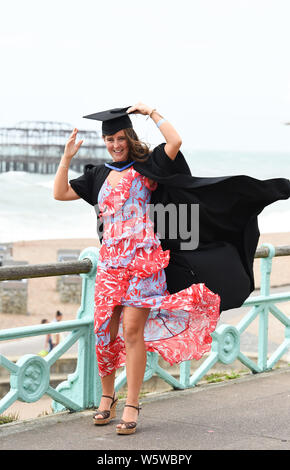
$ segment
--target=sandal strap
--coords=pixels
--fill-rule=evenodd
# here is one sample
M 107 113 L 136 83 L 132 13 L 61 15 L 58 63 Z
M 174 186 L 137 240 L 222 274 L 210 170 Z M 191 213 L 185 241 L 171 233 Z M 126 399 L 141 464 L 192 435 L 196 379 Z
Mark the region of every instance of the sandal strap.
M 118 396 L 116 399 L 115 391 L 113 395 L 114 396 L 102 395 L 102 397 L 110 398 L 112 401 L 111 405 L 110 406 L 111 409 L 112 407 L 114 404 L 114 403 L 118 401 Z
M 96 418 L 96 416 L 101 415 L 103 418 L 102 419 L 106 419 L 110 417 L 110 410 L 105 410 L 103 411 L 97 410 L 96 415 L 95 413 L 94 418 L 99 419 L 100 419 L 102 418 Z
M 131 405 L 127 404 L 125 404 L 125 407 L 130 407 L 134 408 L 138 410 L 138 415 L 139 413 L 139 412 L 142 408 L 138 406 Z
M 95 414 L 94 417 L 94 418 L 98 415 L 102 415 L 103 419 L 106 419 L 110 417 L 111 410 L 105 410 L 101 411 L 102 410 L 97 409 Z M 102 397 L 110 398 L 112 399 L 112 403 L 111 404 L 110 409 L 113 407 L 114 403 L 116 403 L 118 400 L 118 398 L 115 398 L 115 391 L 113 397 L 106 395 L 102 395 Z M 98 419 L 102 419 L 100 418 L 95 418 Z
M 119 424 L 124 424 L 126 428 L 127 429 L 131 429 L 136 427 L 137 425 L 137 423 L 132 421 L 133 422 L 129 422 L 122 420 L 120 420 Z

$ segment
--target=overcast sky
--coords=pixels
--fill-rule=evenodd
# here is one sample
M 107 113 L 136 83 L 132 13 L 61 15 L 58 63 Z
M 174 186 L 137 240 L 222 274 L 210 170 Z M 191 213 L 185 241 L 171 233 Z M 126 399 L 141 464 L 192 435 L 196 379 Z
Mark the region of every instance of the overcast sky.
M 2 3 L 0 36 L 1 52 L 1 125 L 13 124 L 21 120 L 47 120 L 68 122 L 74 127 L 90 129 L 101 128 L 93 121 L 82 119 L 83 115 L 111 108 L 131 105 L 140 100 L 156 108 L 175 125 L 183 139 L 183 147 L 195 149 L 214 149 L 290 151 L 290 127 L 283 124 L 290 119 L 290 0 L 110 0 L 101 2 L 97 0 L 10 0 Z M 139 116 L 133 119 L 139 135 L 147 141 L 163 141 L 153 123 Z

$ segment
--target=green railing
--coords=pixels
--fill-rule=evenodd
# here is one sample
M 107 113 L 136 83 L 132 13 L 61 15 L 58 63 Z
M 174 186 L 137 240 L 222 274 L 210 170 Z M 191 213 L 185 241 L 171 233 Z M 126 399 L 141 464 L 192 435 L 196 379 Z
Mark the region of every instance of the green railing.
M 75 411 L 98 406 L 101 394 L 101 386 L 95 354 L 95 340 L 93 328 L 94 290 L 98 256 L 98 249 L 93 247 L 83 250 L 78 262 L 65 262 L 46 265 L 37 265 L 0 268 L 0 281 L 6 279 L 19 279 L 31 277 L 42 277 L 80 273 L 82 277 L 82 297 L 76 320 L 58 322 L 54 324 L 48 324 L 4 330 L 0 331 L 0 341 L 67 331 L 71 333 L 45 357 L 29 354 L 20 358 L 16 364 L 12 362 L 4 356 L 0 354 L 0 364 L 10 372 L 10 390 L 0 401 L 0 413 L 2 413 L 17 400 L 34 403 L 47 393 L 53 400 L 53 408 L 55 412 L 65 409 Z M 216 363 L 230 364 L 238 360 L 254 373 L 263 372 L 272 368 L 286 352 L 290 346 L 290 319 L 275 304 L 290 300 L 290 293 L 270 294 L 270 279 L 273 256 L 290 256 L 290 246 L 274 248 L 271 244 L 264 244 L 257 251 L 255 257 L 261 259 L 261 282 L 260 295 L 249 297 L 242 306 L 253 307 L 236 326 L 221 324 L 212 335 L 213 340 L 211 352 L 198 369 L 192 375 L 190 369 L 190 361 L 183 362 L 180 366 L 179 381 L 159 365 L 159 357 L 157 353 L 148 352 L 144 382 L 156 374 L 175 389 L 183 389 L 195 386 Z M 74 373 L 69 375 L 66 381 L 59 384 L 55 389 L 50 386 L 50 367 L 78 340 L 77 368 Z M 259 320 L 258 343 L 258 358 L 257 363 L 240 351 L 240 336 L 258 316 Z M 268 326 L 269 314 L 273 315 L 285 327 L 285 340 L 268 359 Z M 126 369 L 124 368 L 116 378 L 115 387 L 118 391 L 126 382 Z
M 10 372 L 10 390 L 0 401 L 0 413 L 2 413 L 17 400 L 30 403 L 37 401 L 45 394 L 49 395 L 53 400 L 53 408 L 55 412 L 65 409 L 76 411 L 93 407 L 99 404 L 101 393 L 101 385 L 96 361 L 95 346 L 95 337 L 93 328 L 94 290 L 98 256 L 98 250 L 88 248 L 82 252 L 78 262 L 64 262 L 47 265 L 21 266 L 7 267 L 0 268 L 0 280 L 7 279 L 15 279 L 52 276 L 64 274 L 73 274 L 77 272 L 82 276 L 82 297 L 76 320 L 65 321 L 48 324 L 3 330 L 0 333 L 0 341 L 10 340 L 51 333 L 70 332 L 46 357 L 31 354 L 25 355 L 18 360 L 16 364 L 0 354 L 0 364 Z M 77 367 L 74 373 L 69 375 L 66 381 L 62 382 L 54 390 L 50 385 L 50 367 L 78 340 L 78 347 Z
M 286 256 L 290 255 L 290 246 L 274 247 L 270 244 L 265 243 L 257 251 L 255 257 L 261 259 L 261 282 L 260 295 L 250 297 L 244 302 L 243 306 L 253 306 L 250 310 L 237 326 L 233 326 L 225 324 L 218 326 L 212 335 L 213 340 L 210 354 L 202 364 L 192 375 L 190 369 L 191 361 L 186 361 L 180 364 L 180 377 L 178 381 L 165 370 L 158 365 L 158 353 L 147 353 L 147 362 L 144 380 L 149 380 L 155 373 L 174 388 L 179 389 L 194 387 L 217 362 L 225 364 L 230 364 L 238 360 L 251 370 L 254 373 L 263 372 L 272 369 L 290 347 L 290 318 L 285 315 L 275 304 L 290 300 L 290 292 L 278 294 L 270 294 L 270 279 L 272 264 L 272 260 L 274 256 Z M 257 364 L 251 359 L 241 352 L 240 347 L 240 336 L 246 329 L 258 316 L 259 318 L 258 347 L 258 360 Z M 283 342 L 272 355 L 268 360 L 268 320 L 270 312 L 285 326 L 285 338 Z M 126 370 L 116 379 L 116 389 L 118 389 L 126 383 Z

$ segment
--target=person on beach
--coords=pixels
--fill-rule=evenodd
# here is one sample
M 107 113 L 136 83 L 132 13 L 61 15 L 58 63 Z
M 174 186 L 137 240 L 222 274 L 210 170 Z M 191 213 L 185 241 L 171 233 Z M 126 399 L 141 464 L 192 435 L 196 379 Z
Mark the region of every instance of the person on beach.
M 45 338 L 45 341 L 44 350 L 47 354 L 48 353 L 53 349 L 53 346 L 51 334 L 47 334 Z M 48 321 L 47 319 L 43 319 L 41 322 L 41 324 L 45 324 L 49 322 Z
M 139 410 L 139 396 L 146 365 L 146 351 L 155 351 L 171 364 L 193 359 L 199 359 L 211 348 L 211 336 L 219 319 L 220 311 L 240 306 L 254 288 L 253 271 L 253 260 L 259 236 L 257 216 L 265 206 L 277 200 L 290 197 L 290 181 L 285 179 L 261 181 L 245 176 L 210 178 L 194 178 L 180 150 L 181 138 L 173 126 L 154 109 L 141 102 L 132 107 L 116 109 L 84 117 L 102 121 L 103 139 L 112 161 L 97 165 L 85 165 L 84 174 L 68 182 L 68 169 L 72 158 L 76 155 L 83 141 L 76 142 L 78 130 L 74 129 L 66 145 L 54 182 L 54 196 L 56 200 L 69 201 L 81 198 L 96 208 L 101 223 L 98 227 L 101 244 L 96 276 L 94 306 L 94 326 L 96 338 L 96 352 L 103 391 L 99 407 L 94 416 L 94 424 L 107 424 L 114 418 L 117 400 L 114 390 L 116 368 L 126 365 L 128 392 L 122 418 L 116 429 L 117 434 L 132 434 L 136 429 Z M 165 141 L 151 151 L 136 135 L 129 114 L 136 113 L 149 116 L 158 127 Z M 186 213 L 177 212 L 179 232 L 172 234 L 171 220 L 166 222 L 163 237 L 156 231 L 156 220 L 151 220 L 148 206 L 172 204 L 176 209 L 180 205 L 186 205 Z M 198 244 L 185 246 L 182 229 L 187 226 L 190 239 L 193 223 L 199 222 Z M 199 205 L 199 221 L 194 218 L 190 209 L 193 204 Z M 171 211 L 169 218 L 176 217 L 176 211 Z
M 55 333 L 51 335 L 52 339 L 52 348 L 54 348 L 60 343 L 62 338 L 62 334 L 60 333 Z M 54 318 L 53 322 L 57 322 L 62 321 L 63 315 L 59 310 L 57 310 L 55 316 L 55 320 Z

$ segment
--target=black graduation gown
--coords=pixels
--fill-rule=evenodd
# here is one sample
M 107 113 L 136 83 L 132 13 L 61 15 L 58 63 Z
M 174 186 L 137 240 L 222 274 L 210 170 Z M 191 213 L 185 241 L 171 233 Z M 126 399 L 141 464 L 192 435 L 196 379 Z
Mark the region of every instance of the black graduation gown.
M 146 162 L 134 162 L 133 167 L 139 173 L 152 179 L 158 183 L 157 189 L 151 195 L 151 205 L 187 204 L 187 228 L 192 228 L 190 204 L 199 204 L 199 240 L 197 248 L 188 250 L 180 247 L 180 243 L 185 241 L 178 234 L 173 240 L 170 236 L 168 220 L 166 221 L 164 237 L 160 239 L 163 250 L 170 249 L 170 262 L 165 270 L 168 291 L 172 294 L 185 288 L 194 283 L 204 283 L 208 288 L 221 296 L 221 311 L 241 306 L 255 288 L 253 269 L 254 257 L 260 235 L 257 218 L 258 214 L 268 205 L 275 201 L 290 198 L 290 180 L 283 178 L 260 180 L 244 175 L 216 177 L 193 177 L 183 155 L 179 150 L 176 160 L 171 160 L 164 151 L 165 144 L 160 144 L 155 148 Z M 87 164 L 81 177 L 68 181 L 79 196 L 95 207 L 98 215 L 97 197 L 102 185 L 111 170 L 103 164 L 97 165 Z M 98 231 L 101 242 L 103 225 L 98 223 Z M 157 222 L 155 214 L 154 221 L 156 231 Z

